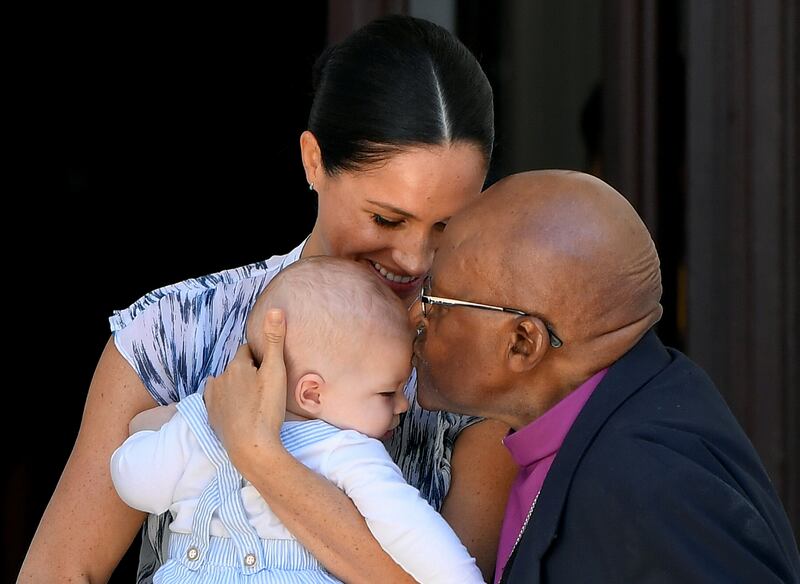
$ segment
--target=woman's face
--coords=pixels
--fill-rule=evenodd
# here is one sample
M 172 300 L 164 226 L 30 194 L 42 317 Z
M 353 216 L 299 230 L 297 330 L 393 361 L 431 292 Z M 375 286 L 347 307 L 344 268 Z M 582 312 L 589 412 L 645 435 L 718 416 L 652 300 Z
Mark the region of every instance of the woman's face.
M 307 178 L 318 194 L 319 205 L 316 223 L 303 255 L 328 255 L 352 259 L 366 264 L 375 276 L 403 299 L 411 302 L 430 267 L 442 233 L 450 218 L 480 194 L 487 168 L 480 150 L 472 144 L 458 143 L 453 145 L 409 149 L 398 153 L 372 168 L 342 173 L 332 176 L 326 174 L 320 164 L 309 164 L 306 148 L 309 144 L 303 144 L 303 156 Z M 303 136 L 316 147 L 316 140 L 307 131 Z

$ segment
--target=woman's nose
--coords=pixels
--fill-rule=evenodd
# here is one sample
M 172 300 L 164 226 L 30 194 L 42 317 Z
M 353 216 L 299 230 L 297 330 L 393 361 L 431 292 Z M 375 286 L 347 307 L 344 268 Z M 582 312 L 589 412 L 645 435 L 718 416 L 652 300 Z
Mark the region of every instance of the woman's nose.
M 411 233 L 405 240 L 402 247 L 395 247 L 393 251 L 393 259 L 397 265 L 405 271 L 408 275 L 420 276 L 429 270 L 432 262 L 435 250 L 427 234 L 423 233 Z

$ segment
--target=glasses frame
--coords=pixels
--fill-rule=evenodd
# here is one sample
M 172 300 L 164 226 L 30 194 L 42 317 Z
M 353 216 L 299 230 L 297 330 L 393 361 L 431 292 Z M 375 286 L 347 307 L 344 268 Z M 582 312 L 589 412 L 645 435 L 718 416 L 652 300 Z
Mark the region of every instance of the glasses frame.
M 421 305 L 423 317 L 428 318 L 430 313 L 429 305 L 435 305 L 449 307 L 463 307 L 487 310 L 537 318 L 543 322 L 548 333 L 550 345 L 554 348 L 559 348 L 563 346 L 563 342 L 555 332 L 550 324 L 540 315 L 513 308 L 499 306 L 443 297 L 435 296 L 428 294 L 431 285 L 430 276 L 427 276 L 423 282 L 418 298 Z

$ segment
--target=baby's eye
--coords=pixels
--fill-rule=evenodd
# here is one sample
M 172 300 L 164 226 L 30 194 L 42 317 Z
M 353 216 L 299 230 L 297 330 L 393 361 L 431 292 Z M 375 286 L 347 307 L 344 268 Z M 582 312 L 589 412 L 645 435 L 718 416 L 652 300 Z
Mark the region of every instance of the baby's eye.
M 386 218 L 378 214 L 372 214 L 372 220 L 378 225 L 382 227 L 389 228 L 394 228 L 400 225 L 403 221 L 393 221 Z
M 394 396 L 396 392 L 394 391 L 389 391 L 385 392 L 381 392 L 379 395 L 386 397 L 394 397 Z

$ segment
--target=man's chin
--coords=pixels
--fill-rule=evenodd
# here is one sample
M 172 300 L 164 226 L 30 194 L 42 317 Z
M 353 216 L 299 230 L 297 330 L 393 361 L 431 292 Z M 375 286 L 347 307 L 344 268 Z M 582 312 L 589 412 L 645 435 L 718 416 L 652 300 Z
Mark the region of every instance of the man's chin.
M 424 379 L 418 377 L 417 386 L 416 400 L 419 406 L 428 411 L 441 411 L 464 415 L 474 415 L 464 411 L 466 408 L 459 404 L 445 398 L 433 383 Z
M 417 402 L 423 409 L 431 411 L 440 411 L 445 409 L 442 405 L 437 392 L 433 389 L 432 384 L 418 377 L 416 398 Z

